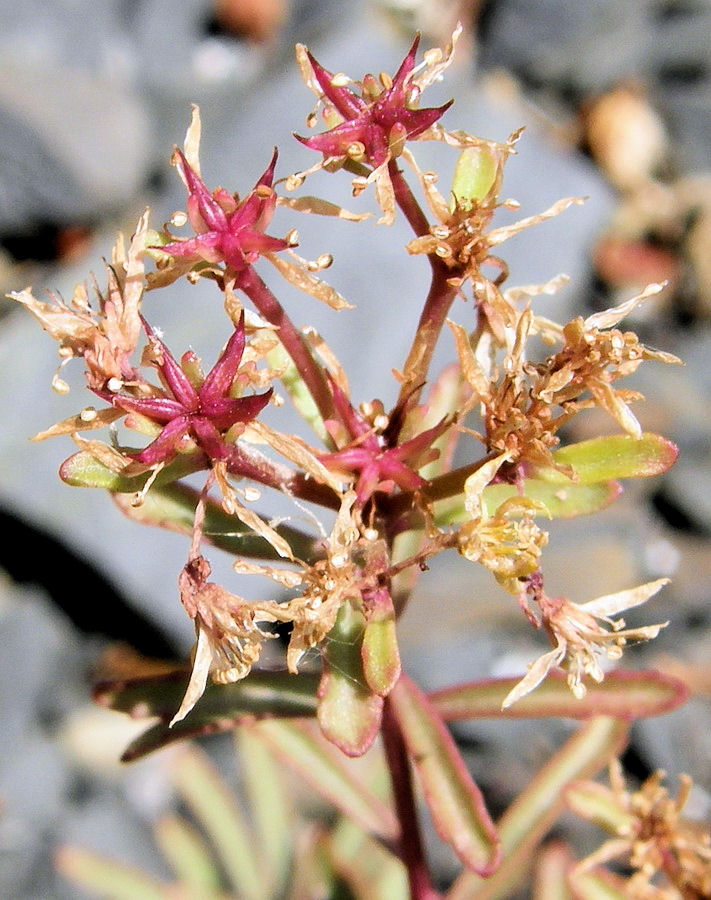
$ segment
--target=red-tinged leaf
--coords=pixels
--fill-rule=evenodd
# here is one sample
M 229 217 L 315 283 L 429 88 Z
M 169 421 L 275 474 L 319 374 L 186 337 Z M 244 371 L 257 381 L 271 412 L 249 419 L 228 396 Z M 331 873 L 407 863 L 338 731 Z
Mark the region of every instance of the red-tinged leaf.
M 115 900 L 169 900 L 173 889 L 169 885 L 158 882 L 152 877 L 141 871 L 102 856 L 90 850 L 73 846 L 62 846 L 55 855 L 55 865 L 62 876 L 94 896 L 109 897 Z
M 195 510 L 201 492 L 183 484 L 169 484 L 162 487 L 153 486 L 139 505 L 135 506 L 127 494 L 113 494 L 114 502 L 127 517 L 141 524 L 163 528 L 190 536 L 193 529 Z M 226 513 L 221 504 L 213 499 L 207 499 L 203 537 L 211 544 L 235 555 L 264 559 L 279 560 L 280 556 L 272 544 L 253 530 L 236 516 Z M 294 556 L 307 560 L 313 557 L 316 543 L 314 538 L 286 524 L 280 524 L 274 529 L 291 547 Z
M 480 718 L 539 718 L 562 717 L 579 719 L 599 715 L 608 715 L 630 720 L 664 714 L 683 704 L 688 699 L 689 691 L 685 684 L 672 676 L 656 671 L 614 671 L 607 674 L 601 684 L 591 682 L 584 698 L 576 699 L 570 690 L 565 674 L 552 671 L 537 689 L 503 711 L 500 704 L 520 679 L 514 678 L 490 679 L 443 689 L 429 695 L 430 700 L 445 721 Z
M 629 900 L 630 895 L 626 881 L 622 878 L 602 868 L 597 868 L 575 872 L 570 879 L 573 900 Z
M 414 765 L 437 832 L 441 839 L 450 845 L 466 868 L 488 876 L 495 870 L 500 858 L 499 838 L 485 806 L 481 793 L 469 774 L 452 738 L 436 711 L 419 688 L 403 674 L 388 698 Z
M 324 735 L 348 756 L 361 756 L 371 745 L 378 733 L 381 723 L 383 699 L 371 690 L 365 679 L 361 652 L 365 619 L 347 601 L 340 609 L 335 625 L 329 634 L 323 657 L 323 673 L 318 691 L 318 720 Z
M 447 900 L 497 900 L 510 897 L 528 876 L 534 851 L 565 808 L 564 789 L 573 781 L 594 776 L 615 756 L 620 753 L 626 742 L 627 725 L 618 719 L 600 716 L 581 726 L 551 758 L 503 815 L 498 824 L 503 858 L 497 871 L 486 880 L 470 872 L 463 873 L 457 880 L 447 896 Z
M 617 479 L 637 477 L 649 477 L 665 473 L 674 463 L 678 455 L 678 447 L 667 439 L 652 433 L 644 433 L 638 438 L 625 434 L 602 436 L 563 447 L 553 454 L 556 463 L 572 466 L 576 473 L 578 485 L 587 485 Z M 564 474 L 553 470 L 537 473 L 538 477 L 562 483 L 568 480 Z
M 99 684 L 94 690 L 94 700 L 99 704 L 130 715 L 135 718 L 156 718 L 160 720 L 131 743 L 122 756 L 124 762 L 132 761 L 170 744 L 191 737 L 218 733 L 229 730 L 242 719 L 264 716 L 291 717 L 311 717 L 315 715 L 318 678 L 304 673 L 297 675 L 253 671 L 246 680 L 226 685 L 208 684 L 203 696 L 186 718 L 169 728 L 169 723 L 181 703 L 189 678 L 189 671 L 178 670 L 170 673 L 135 679 Z
M 574 858 L 570 846 L 562 841 L 553 841 L 546 844 L 536 855 L 536 859 L 533 883 L 533 900 L 573 900 L 568 884 L 568 876 L 574 862 Z
M 625 811 L 618 797 L 613 790 L 605 785 L 592 781 L 573 782 L 565 791 L 565 797 L 567 805 L 576 815 L 588 821 L 592 822 L 612 835 L 630 834 L 635 822 L 635 817 L 633 813 Z
M 308 723 L 303 722 L 270 720 L 266 719 L 249 726 L 292 771 L 318 794 L 369 833 L 377 835 L 387 841 L 395 841 L 399 834 L 399 826 L 391 809 L 372 793 L 363 769 L 357 767 Z
M 401 674 L 401 665 L 396 630 L 395 612 L 389 591 L 381 589 L 374 593 L 368 614 L 368 620 L 365 625 L 361 650 L 364 676 L 370 689 L 382 697 L 388 696 Z

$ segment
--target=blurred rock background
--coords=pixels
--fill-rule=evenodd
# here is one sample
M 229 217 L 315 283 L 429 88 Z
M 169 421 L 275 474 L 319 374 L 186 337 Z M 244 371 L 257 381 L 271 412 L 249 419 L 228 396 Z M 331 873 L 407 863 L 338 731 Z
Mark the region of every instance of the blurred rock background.
M 684 358 L 685 369 L 649 364 L 635 381 L 648 400 L 638 411 L 644 426 L 672 438 L 681 448 L 680 461 L 665 478 L 630 486 L 620 503 L 593 519 L 554 525 L 545 558 L 548 588 L 582 600 L 668 573 L 674 582 L 640 614 L 647 621 L 673 620 L 654 645 L 629 652 L 626 665 L 658 665 L 684 674 L 695 687 L 692 702 L 670 716 L 636 726 L 627 764 L 636 776 L 662 765 L 671 776 L 686 770 L 697 780 L 696 811 L 707 816 L 711 776 L 711 617 L 709 606 L 711 508 L 709 322 L 711 311 L 711 4 L 706 0 L 594 0 L 573 4 L 558 0 L 354 0 L 345 6 L 326 0 L 192 0 L 179 4 L 156 0 L 58 0 L 54 3 L 0 1 L 0 285 L 2 292 L 29 286 L 70 296 L 73 285 L 101 268 L 118 228 L 129 234 L 147 204 L 156 224 L 184 205 L 183 187 L 167 163 L 173 143 L 181 142 L 195 101 L 203 114 L 202 166 L 207 182 L 241 190 L 251 186 L 278 143 L 282 176 L 313 161 L 290 133 L 301 130 L 312 103 L 293 62 L 293 42 L 306 42 L 326 67 L 354 75 L 393 69 L 419 27 L 425 47 L 444 42 L 458 17 L 468 26 L 457 63 L 431 97 L 432 104 L 456 97 L 447 122 L 499 141 L 523 123 L 528 128 L 506 171 L 505 194 L 520 201 L 522 215 L 534 215 L 562 196 L 587 196 L 587 204 L 515 238 L 504 248 L 513 284 L 537 283 L 565 271 L 572 281 L 558 296 L 538 301 L 552 318 L 586 314 L 629 295 L 649 281 L 669 280 L 669 289 L 630 324 L 647 341 Z M 88 697 L 94 670 L 106 649 L 126 639 L 147 655 L 186 657 L 192 642 L 191 627 L 179 606 L 175 582 L 186 553 L 186 540 L 123 521 L 107 497 L 60 484 L 55 471 L 72 446 L 59 440 L 29 445 L 26 438 L 76 410 L 78 392 L 59 398 L 49 390 L 56 361 L 53 344 L 24 312 L 2 301 L 0 327 L 2 372 L 0 512 L 3 521 L 0 596 L 0 896 L 22 900 L 79 896 L 53 869 L 52 854 L 65 841 L 84 844 L 165 875 L 148 838 L 150 821 L 174 802 L 163 754 L 123 769 L 115 761 L 133 726 L 91 707 Z M 423 262 L 396 251 L 409 237 L 401 222 L 387 235 L 368 225 L 334 227 L 310 220 L 299 224 L 304 255 L 335 254 L 329 280 L 359 307 L 349 321 L 296 294 L 296 322 L 313 324 L 329 339 L 350 375 L 355 397 L 393 399 L 391 368 L 405 357 L 410 334 L 400 323 L 399 297 L 420 296 Z M 426 688 L 487 675 L 519 673 L 543 646 L 491 579 L 455 562 L 423 578 L 401 628 L 407 667 Z M 456 730 L 494 807 L 502 807 L 547 755 L 567 726 L 542 732 L 539 725 L 479 723 Z M 222 343 L 222 316 L 206 316 L 204 291 L 179 283 L 151 300 L 151 317 L 175 348 L 191 346 L 209 361 Z M 423 166 L 439 166 L 439 147 L 423 144 L 416 153 Z M 335 200 L 345 193 L 324 177 L 309 188 Z M 378 277 L 362 279 L 364 266 L 398 286 L 397 296 L 385 296 Z M 445 881 L 452 862 L 444 855 L 437 861 Z M 436 614 L 442 631 L 433 645 L 431 623 Z M 224 741 L 212 740 L 212 753 L 230 752 Z

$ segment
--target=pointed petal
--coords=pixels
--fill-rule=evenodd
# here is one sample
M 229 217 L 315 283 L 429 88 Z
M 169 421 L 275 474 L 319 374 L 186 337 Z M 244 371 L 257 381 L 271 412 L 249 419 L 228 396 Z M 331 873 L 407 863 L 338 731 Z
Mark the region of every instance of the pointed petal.
M 408 52 L 397 71 L 392 80 L 392 86 L 389 92 L 391 94 L 395 93 L 402 96 L 402 91 L 405 81 L 414 68 L 416 55 L 421 36 L 418 31 L 413 41 Z
M 349 119 L 357 117 L 366 106 L 364 101 L 346 87 L 337 87 L 332 84 L 333 74 L 321 66 L 307 49 L 307 56 L 317 81 L 326 98 L 335 106 L 337 110 L 344 118 Z
M 165 424 L 185 414 L 185 408 L 175 400 L 168 398 L 155 397 L 151 398 L 139 398 L 117 395 L 111 395 L 106 392 L 101 393 L 109 395 L 103 398 L 109 400 L 113 406 L 126 410 L 139 413 L 157 422 Z
M 213 460 L 226 459 L 230 454 L 230 447 L 226 444 L 218 430 L 211 420 L 203 416 L 192 416 L 190 422 L 190 426 L 200 447 Z
M 244 313 L 243 311 L 233 333 L 215 364 L 206 377 L 198 392 L 199 397 L 203 404 L 227 395 L 230 389 L 243 355 L 245 343 L 244 324 Z
M 152 249 L 158 249 L 174 257 L 188 258 L 195 257 L 214 263 L 222 261 L 221 244 L 224 236 L 220 233 L 210 231 L 188 239 L 171 242 L 165 245 Z
M 352 143 L 360 142 L 365 145 L 367 140 L 367 130 L 366 123 L 361 119 L 356 120 L 349 120 L 326 132 L 306 138 L 295 134 L 296 139 L 309 148 L 321 152 L 325 155 L 337 157 L 346 155 L 349 147 Z
M 271 389 L 264 393 L 237 398 L 220 398 L 213 403 L 203 404 L 202 411 L 215 425 L 220 430 L 225 430 L 240 422 L 247 422 L 254 419 L 268 403 L 273 391 Z
M 205 224 L 209 230 L 220 231 L 227 229 L 227 217 L 222 209 L 212 196 L 203 181 L 190 166 L 182 151 L 176 147 L 174 152 L 177 159 L 177 166 L 186 185 L 191 199 L 193 199 Z
M 198 395 L 185 374 L 166 346 L 157 336 L 146 320 L 142 318 L 143 327 L 150 341 L 156 343 L 160 348 L 163 361 L 159 368 L 175 398 L 188 412 L 197 409 Z
M 177 452 L 177 447 L 180 440 L 190 429 L 190 419 L 187 415 L 175 418 L 166 425 L 156 439 L 134 456 L 137 461 L 146 465 L 154 465 L 167 460 Z

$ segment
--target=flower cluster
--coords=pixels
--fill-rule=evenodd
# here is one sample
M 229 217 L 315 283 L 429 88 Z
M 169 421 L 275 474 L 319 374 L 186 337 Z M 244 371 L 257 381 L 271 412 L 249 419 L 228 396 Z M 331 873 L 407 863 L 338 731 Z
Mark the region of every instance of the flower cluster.
M 246 678 L 279 623 L 290 631 L 283 667 L 292 674 L 320 647 L 323 661 L 319 698 L 328 735 L 347 752 L 362 752 L 377 732 L 384 701 L 401 676 L 394 622 L 408 600 L 398 587 L 406 574 L 411 587 L 431 556 L 454 549 L 473 564 L 483 565 L 522 606 L 532 597 L 540 617 L 528 612 L 554 644 L 507 697 L 505 707 L 535 688 L 552 668 L 563 667 L 575 696 L 584 695 L 584 676 L 602 680 L 601 656 L 617 659 L 627 641 L 652 638 L 663 625 L 629 629 L 611 616 L 654 595 L 663 580 L 582 605 L 545 595 L 541 565 L 548 536 L 536 521 L 543 516 L 581 514 L 575 487 L 591 474 L 555 459 L 561 427 L 576 413 L 595 404 L 610 413 L 633 442 L 645 437 L 628 404 L 639 396 L 615 385 L 646 360 L 677 362 L 671 355 L 647 349 L 617 323 L 657 287 L 611 310 L 557 325 L 533 313 L 535 295 L 558 289 L 560 278 L 539 287 L 503 290 L 508 268 L 494 252 L 505 239 L 579 201 L 565 199 L 541 214 L 501 228 L 491 227 L 500 199 L 503 170 L 521 132 L 500 143 L 441 128 L 439 121 L 452 104 L 421 108 L 420 96 L 450 65 L 459 29 L 446 49 L 428 51 L 418 65 L 419 36 L 392 77 L 366 75 L 359 83 L 326 70 L 304 46 L 296 49 L 303 76 L 323 107 L 324 132 L 297 140 L 323 157 L 314 167 L 283 180 L 292 191 L 318 170 L 349 170 L 356 194 L 373 182 L 385 225 L 400 211 L 415 232 L 405 252 L 428 257 L 432 274 L 408 357 L 397 375 L 400 396 L 389 411 L 378 398 L 361 404 L 351 398 L 346 377 L 329 345 L 312 330 L 297 328 L 275 290 L 259 275 L 264 258 L 290 283 L 340 311 L 350 305 L 315 274 L 332 263 L 325 251 L 311 263 L 295 255 L 296 228 L 279 238 L 268 234 L 276 207 L 354 221 L 366 218 L 316 198 L 280 196 L 276 149 L 265 171 L 244 197 L 204 183 L 199 162 L 200 117 L 195 109 L 183 146 L 171 158 L 187 190 L 186 209 L 160 230 L 149 231 L 146 213 L 127 250 L 119 242 L 109 267 L 108 287 L 92 309 L 86 288 L 78 286 L 70 304 L 39 302 L 29 290 L 15 294 L 59 344 L 61 359 L 84 358 L 87 387 L 107 408 L 88 408 L 38 435 L 71 434 L 81 449 L 61 470 L 75 484 L 98 467 L 111 491 L 134 493 L 135 517 L 142 503 L 189 475 L 204 474 L 202 489 L 180 484 L 181 511 L 161 510 L 160 524 L 183 528 L 192 515 L 191 553 L 179 579 L 180 598 L 197 631 L 192 676 L 174 723 L 188 715 L 211 678 L 221 684 Z M 206 374 L 193 350 L 176 359 L 150 320 L 151 293 L 183 277 L 215 283 L 230 321 L 224 348 Z M 207 514 L 227 517 L 222 544 L 232 535 L 237 574 L 266 576 L 284 592 L 282 599 L 252 603 L 213 581 L 203 545 L 218 540 L 206 525 Z M 449 199 L 439 193 L 436 175 L 420 171 L 410 146 L 429 139 L 460 152 Z M 317 522 L 315 535 L 261 515 L 252 507 L 265 489 L 293 500 L 297 516 Z M 453 302 L 464 297 L 465 323 L 450 321 L 459 361 L 435 378 L 429 368 Z M 644 466 L 627 465 L 625 476 L 661 471 L 674 460 L 667 444 L 652 434 L 643 444 Z M 118 422 L 149 439 L 143 447 L 123 446 L 115 429 L 109 445 L 80 435 Z M 313 430 L 314 442 L 280 429 L 278 416 L 286 395 Z M 549 473 L 569 479 L 564 490 L 537 498 L 532 483 Z M 545 360 L 530 359 L 530 338 L 537 335 L 558 348 Z M 414 170 L 426 203 L 421 207 L 400 166 L 403 159 Z M 612 497 L 614 472 L 606 476 L 602 498 Z M 343 733 L 331 714 L 345 705 Z M 513 491 L 493 502 L 496 487 Z M 192 230 L 186 237 L 173 232 L 184 224 Z M 275 426 L 263 416 L 271 404 Z

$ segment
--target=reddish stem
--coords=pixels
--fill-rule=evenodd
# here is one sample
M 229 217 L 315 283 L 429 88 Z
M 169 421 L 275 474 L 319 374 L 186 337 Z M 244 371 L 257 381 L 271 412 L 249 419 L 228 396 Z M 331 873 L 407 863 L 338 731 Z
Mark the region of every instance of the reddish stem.
M 415 402 L 425 382 L 433 354 L 448 312 L 456 294 L 456 290 L 448 283 L 448 279 L 457 275 L 456 271 L 449 269 L 435 254 L 428 256 L 432 270 L 432 282 L 420 318 L 412 345 L 403 369 L 404 378 L 396 407 L 408 400 Z M 388 169 L 397 203 L 417 236 L 428 235 L 430 228 L 428 220 L 412 192 L 396 162 L 392 159 Z
M 425 858 L 419 825 L 411 771 L 406 747 L 396 718 L 390 706 L 389 698 L 385 698 L 382 731 L 383 742 L 393 790 L 396 814 L 401 827 L 401 836 L 399 850 L 399 856 L 407 870 L 412 900 L 440 900 L 441 896 L 432 886 Z
M 243 290 L 263 317 L 279 330 L 278 337 L 298 370 L 323 419 L 334 418 L 333 400 L 324 373 L 313 357 L 303 338 L 273 293 L 250 265 L 239 276 L 237 286 Z

